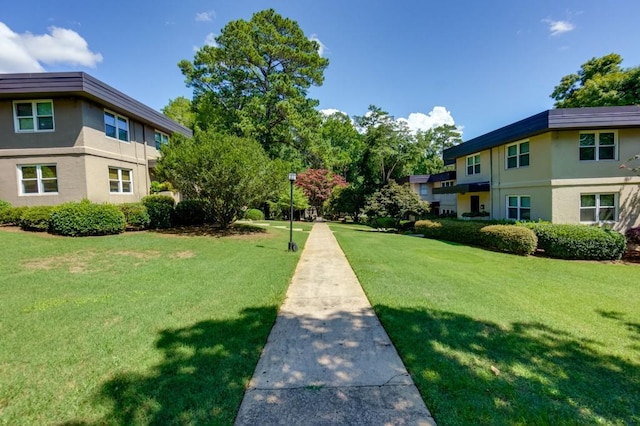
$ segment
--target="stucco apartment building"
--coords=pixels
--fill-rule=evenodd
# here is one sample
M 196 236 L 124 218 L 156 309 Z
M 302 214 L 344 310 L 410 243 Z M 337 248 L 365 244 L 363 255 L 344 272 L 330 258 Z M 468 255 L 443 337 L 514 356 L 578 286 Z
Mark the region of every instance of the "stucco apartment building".
M 457 175 L 456 186 L 434 189 L 435 193 L 457 194 L 457 211 L 459 216 L 466 212 L 487 212 L 492 219 L 535 220 L 540 219 L 557 223 L 580 224 L 607 224 L 620 231 L 640 225 L 640 178 L 621 167 L 628 159 L 640 152 L 640 106 L 555 109 L 545 111 L 473 139 L 444 151 L 445 164 L 455 164 Z
M 191 131 L 156 111 L 83 72 L 0 74 L 0 198 L 16 206 L 29 205 L 53 205 L 85 198 L 97 202 L 121 203 L 138 201 L 149 192 L 151 171 L 159 154 L 158 147 L 176 133 L 191 137 Z
M 450 187 L 456 184 L 456 171 L 446 171 L 440 173 L 429 175 L 410 175 L 399 180 L 398 183 L 403 184 L 407 183 L 412 191 L 419 195 L 421 200 L 429 202 L 432 214 L 438 216 L 455 214 L 457 210 L 457 198 L 455 194 L 451 193 L 434 193 L 434 190 Z

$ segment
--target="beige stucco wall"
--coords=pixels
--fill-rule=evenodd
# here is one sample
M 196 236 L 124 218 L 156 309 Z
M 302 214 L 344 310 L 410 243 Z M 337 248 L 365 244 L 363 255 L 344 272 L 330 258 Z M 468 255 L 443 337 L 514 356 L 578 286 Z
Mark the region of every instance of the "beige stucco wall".
M 466 166 L 467 156 L 456 159 L 456 176 L 457 184 L 461 184 L 479 182 L 486 182 L 490 181 L 491 175 L 491 159 L 490 150 L 485 150 L 480 152 L 480 174 L 468 175 Z
M 463 213 L 471 211 L 471 196 L 475 195 L 479 196 L 480 210 L 485 211 L 491 213 L 491 203 L 490 192 L 479 192 L 475 193 L 463 193 L 457 194 L 457 209 L 458 217 L 461 218 Z M 484 210 L 482 207 L 484 204 Z
M 443 182 L 427 182 L 427 195 L 420 195 L 420 183 L 410 183 L 409 185 L 412 191 L 419 195 L 422 200 L 431 203 L 436 202 L 440 202 L 440 213 L 447 211 L 456 211 L 457 207 L 457 199 L 456 194 L 433 194 L 433 188 L 440 188 Z

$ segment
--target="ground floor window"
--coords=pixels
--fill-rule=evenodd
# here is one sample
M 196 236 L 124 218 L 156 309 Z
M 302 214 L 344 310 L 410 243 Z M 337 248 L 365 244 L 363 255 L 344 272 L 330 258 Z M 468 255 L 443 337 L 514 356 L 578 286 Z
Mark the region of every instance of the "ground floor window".
M 58 191 L 57 168 L 55 164 L 47 164 L 45 165 L 22 165 L 18 166 L 18 170 L 20 182 L 20 191 L 21 195 L 26 195 L 52 193 L 57 193 Z
M 530 196 L 507 196 L 507 218 L 514 220 L 530 220 L 531 216 L 530 212 L 531 208 L 531 203 Z
M 109 175 L 110 193 L 133 193 L 132 180 L 132 172 L 131 170 L 112 167 L 109 167 Z
M 616 193 L 604 193 L 602 194 L 581 194 L 580 199 L 580 222 L 613 222 L 617 220 Z

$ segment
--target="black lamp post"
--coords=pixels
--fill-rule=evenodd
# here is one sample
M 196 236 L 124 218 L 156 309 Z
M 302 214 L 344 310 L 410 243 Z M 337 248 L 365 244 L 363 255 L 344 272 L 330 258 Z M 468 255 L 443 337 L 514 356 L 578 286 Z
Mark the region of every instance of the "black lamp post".
M 290 237 L 288 247 L 288 251 L 297 251 L 297 245 L 293 241 L 293 235 L 292 231 L 293 227 L 293 186 L 296 179 L 296 173 L 291 172 L 288 176 L 290 183 Z

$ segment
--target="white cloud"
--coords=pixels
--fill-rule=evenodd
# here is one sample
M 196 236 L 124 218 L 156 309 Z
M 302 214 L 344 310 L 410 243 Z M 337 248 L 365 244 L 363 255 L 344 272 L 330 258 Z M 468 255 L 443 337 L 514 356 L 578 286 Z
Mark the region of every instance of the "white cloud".
M 549 19 L 543 19 L 542 22 L 547 23 L 549 27 L 550 35 L 552 36 L 556 36 L 564 33 L 569 32 L 575 29 L 575 25 L 568 21 L 556 21 Z
M 4 73 L 21 72 L 41 72 L 45 70 L 42 64 L 50 65 L 57 64 L 62 64 L 74 66 L 81 66 L 94 67 L 103 60 L 102 54 L 90 51 L 87 42 L 76 32 L 72 30 L 53 26 L 49 28 L 49 34 L 34 35 L 30 33 L 18 34 L 13 31 L 5 24 L 0 21 L 0 72 Z
M 420 112 L 410 113 L 408 118 L 397 118 L 398 121 L 406 123 L 411 132 L 424 131 L 446 124 L 451 125 L 455 125 L 454 119 L 446 108 L 442 106 L 434 106 L 430 112 L 426 114 Z
M 318 54 L 321 56 L 323 56 L 326 50 L 327 52 L 328 50 L 325 44 L 323 43 L 322 42 L 316 34 L 312 34 L 309 38 L 309 40 L 317 42 L 319 46 L 318 50 Z
M 207 22 L 212 21 L 215 17 L 216 16 L 214 11 L 204 11 L 206 12 L 201 12 L 196 14 L 195 19 L 195 21 L 200 22 Z
M 216 38 L 216 34 L 212 33 L 209 33 L 205 39 L 204 44 L 207 45 L 215 47 L 219 47 L 218 46 L 215 39 Z
M 330 116 L 336 113 L 340 113 L 348 116 L 350 115 L 345 112 L 337 109 L 327 108 L 329 109 L 322 109 L 318 111 L 325 116 Z

